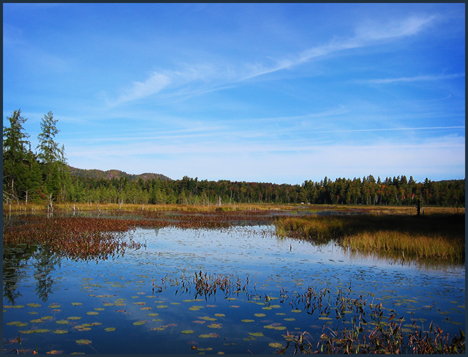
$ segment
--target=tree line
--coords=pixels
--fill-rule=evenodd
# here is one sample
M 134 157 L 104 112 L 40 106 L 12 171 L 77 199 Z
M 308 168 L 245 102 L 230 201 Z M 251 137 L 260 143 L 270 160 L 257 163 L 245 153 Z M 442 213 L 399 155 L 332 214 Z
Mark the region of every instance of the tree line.
M 41 122 L 42 133 L 38 135 L 39 143 L 34 153 L 22 126 L 26 120 L 21 115 L 21 111 L 17 110 L 9 118 L 10 128 L 3 127 L 3 202 L 57 202 L 137 204 L 199 204 L 206 205 L 248 203 L 270 203 L 274 204 L 297 203 L 324 204 L 381 205 L 415 205 L 419 202 L 425 205 L 465 207 L 465 180 L 432 181 L 426 178 L 425 182 L 416 182 L 412 177 L 400 176 L 375 179 L 372 175 L 366 177 L 353 179 L 339 178 L 333 181 L 326 177 L 319 182 L 307 180 L 300 185 L 248 182 L 233 182 L 228 180 L 212 181 L 195 179 L 185 176 L 180 180 L 170 180 L 158 178 L 131 180 L 127 177 L 107 179 L 71 175 L 66 160 L 63 147 L 56 143 L 55 138 L 58 131 L 52 111 L 45 115 Z
M 200 180 L 185 176 L 180 180 L 171 181 L 158 179 L 130 181 L 126 178 L 114 179 L 97 179 L 72 177 L 73 189 L 70 197 L 72 201 L 81 202 L 162 204 L 166 203 L 214 205 L 221 204 L 252 203 L 269 203 L 276 204 L 293 203 L 326 204 L 379 205 L 415 205 L 419 202 L 425 205 L 439 206 L 465 207 L 465 180 L 455 180 L 434 182 L 427 179 L 422 183 L 415 182 L 411 176 L 409 180 L 404 176 L 375 180 L 371 174 L 367 177 L 350 179 L 340 178 L 333 181 L 326 178 L 318 182 L 306 181 L 301 185 L 281 184 L 250 182 L 234 182 L 226 180 L 216 181 Z

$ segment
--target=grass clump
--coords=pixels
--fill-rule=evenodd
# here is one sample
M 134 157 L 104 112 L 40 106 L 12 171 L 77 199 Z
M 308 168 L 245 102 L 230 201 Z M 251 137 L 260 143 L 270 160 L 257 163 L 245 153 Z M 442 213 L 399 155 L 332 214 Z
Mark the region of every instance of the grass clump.
M 291 237 L 305 239 L 317 244 L 325 244 L 333 240 L 344 248 L 365 253 L 374 253 L 394 257 L 402 257 L 412 259 L 433 259 L 460 264 L 464 264 L 465 258 L 465 216 L 460 214 L 443 215 L 438 214 L 424 216 L 390 215 L 318 216 L 281 218 L 275 221 L 276 231 L 279 236 L 283 237 L 287 235 Z

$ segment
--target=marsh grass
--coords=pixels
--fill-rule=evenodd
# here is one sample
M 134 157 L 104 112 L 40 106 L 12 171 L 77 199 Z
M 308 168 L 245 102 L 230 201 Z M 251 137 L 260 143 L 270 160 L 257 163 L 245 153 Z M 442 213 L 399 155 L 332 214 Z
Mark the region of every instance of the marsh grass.
M 128 204 L 106 203 L 82 203 L 65 202 L 53 204 L 54 212 L 101 212 L 105 211 L 110 212 L 126 211 L 133 212 L 149 211 L 156 212 L 174 211 L 197 212 L 202 212 L 259 211 L 289 211 L 293 210 L 297 213 L 315 213 L 326 210 L 347 213 L 369 213 L 377 215 L 386 215 L 390 214 L 407 215 L 416 215 L 416 207 L 412 206 L 370 206 L 354 205 L 300 204 L 244 203 L 223 204 L 219 207 L 217 204 L 205 205 L 161 204 Z M 28 204 L 22 203 L 3 203 L 3 210 L 4 214 L 9 212 L 30 213 L 47 211 L 47 203 L 39 203 L 29 202 Z M 423 207 L 421 212 L 425 215 L 438 214 L 465 214 L 465 208 L 461 207 Z
M 209 212 L 246 211 L 269 210 L 288 210 L 296 205 L 255 204 L 238 203 L 234 204 L 224 204 L 220 206 L 216 205 L 195 205 L 173 204 L 127 204 L 105 203 L 75 203 L 66 202 L 53 204 L 54 212 L 97 212 L 101 211 L 116 212 L 120 211 L 135 212 L 147 211 L 156 212 L 176 211 L 181 212 Z M 9 204 L 3 203 L 3 208 L 4 214 L 10 212 L 30 213 L 35 212 L 47 211 L 47 204 L 30 203 L 26 204 L 22 203 L 17 203 Z
M 391 256 L 401 256 L 411 259 L 435 259 L 443 261 L 450 261 L 456 263 L 464 263 L 465 257 L 465 217 L 461 214 L 444 215 L 440 214 L 433 214 L 424 216 L 394 215 L 313 216 L 300 218 L 292 217 L 278 219 L 275 223 L 277 234 L 281 237 L 286 235 L 297 238 L 306 239 L 318 244 L 324 244 L 334 240 L 344 248 L 365 253 L 375 252 Z

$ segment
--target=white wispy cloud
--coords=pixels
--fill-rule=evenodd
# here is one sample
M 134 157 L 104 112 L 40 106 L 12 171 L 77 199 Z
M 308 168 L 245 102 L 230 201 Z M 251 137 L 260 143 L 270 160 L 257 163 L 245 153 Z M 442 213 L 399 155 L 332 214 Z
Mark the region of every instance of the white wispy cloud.
M 396 20 L 385 23 L 364 24 L 358 27 L 356 31 L 356 37 L 362 41 L 375 40 L 382 40 L 416 35 L 424 29 L 431 25 L 438 18 L 434 15 L 429 16 L 413 16 L 403 19 Z
M 447 126 L 443 127 L 410 127 L 391 128 L 359 129 L 349 129 L 341 130 L 319 131 L 313 131 L 308 133 L 336 133 L 341 132 L 339 133 L 352 132 L 362 132 L 385 131 L 403 131 L 426 130 L 435 130 L 458 129 L 465 129 L 465 126 Z
M 386 24 L 361 25 L 356 31 L 354 36 L 350 38 L 340 39 L 335 38 L 325 44 L 313 47 L 296 54 L 292 54 L 276 59 L 269 57 L 269 64 L 259 61 L 240 64 L 217 64 L 213 63 L 197 64 L 181 64 L 179 69 L 154 72 L 143 82 L 134 82 L 131 87 L 118 97 L 114 105 L 125 103 L 147 97 L 157 93 L 165 100 L 184 99 L 205 93 L 229 88 L 251 79 L 279 71 L 293 68 L 315 59 L 323 58 L 328 55 L 338 53 L 343 51 L 371 46 L 386 41 L 416 35 L 434 22 L 436 16 L 414 16 L 406 19 L 393 21 Z
M 389 40 L 416 35 L 434 22 L 436 18 L 435 16 L 421 17 L 414 16 L 403 20 L 392 21 L 386 24 L 361 25 L 356 31 L 354 37 L 346 39 L 333 39 L 328 43 L 305 50 L 298 55 L 280 59 L 276 61 L 276 65 L 270 67 L 266 67 L 260 64 L 256 64 L 248 74 L 243 76 L 240 80 L 244 80 L 285 69 L 288 69 L 302 64 L 314 59 L 324 57 L 331 54 L 347 50 L 361 48 L 374 45 L 384 40 Z
M 434 81 L 450 79 L 465 77 L 465 73 L 458 73 L 460 74 L 437 75 L 423 75 L 411 77 L 390 78 L 384 79 L 375 79 L 363 80 L 355 81 L 358 83 L 364 83 L 385 84 L 390 83 L 409 82 L 430 81 Z
M 112 105 L 116 105 L 128 102 L 147 97 L 156 93 L 160 91 L 171 83 L 171 78 L 166 75 L 157 72 L 153 72 L 144 82 L 134 82 L 130 88 L 124 91 L 124 93 L 119 96 L 114 104 Z

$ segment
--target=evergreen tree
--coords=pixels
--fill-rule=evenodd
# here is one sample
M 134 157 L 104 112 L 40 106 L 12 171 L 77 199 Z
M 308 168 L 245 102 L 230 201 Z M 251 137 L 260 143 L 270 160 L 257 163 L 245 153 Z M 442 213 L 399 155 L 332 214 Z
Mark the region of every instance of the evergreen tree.
M 9 128 L 3 126 L 3 197 L 8 201 L 19 200 L 23 198 L 28 190 L 27 186 L 28 168 L 28 152 L 27 147 L 31 144 L 26 140 L 29 136 L 24 131 L 23 125 L 27 119 L 21 116 L 21 110 L 17 109 L 11 116 L 7 118 L 10 124 Z
M 30 166 L 29 170 L 30 170 L 28 183 L 28 187 L 27 194 L 25 198 L 25 203 L 28 203 L 28 200 L 32 201 L 36 201 L 41 200 L 41 196 L 42 174 L 40 165 L 35 156 L 30 150 L 29 155 L 30 159 L 29 160 Z
M 56 126 L 58 119 L 53 119 L 53 114 L 50 110 L 46 116 L 45 114 L 41 121 L 41 128 L 42 132 L 38 135 L 38 139 L 39 143 L 36 149 L 38 149 L 38 158 L 42 166 L 43 176 L 45 187 L 50 198 L 57 199 L 60 193 L 62 184 L 61 180 L 60 169 L 62 165 L 63 153 L 59 148 L 58 144 L 55 140 L 55 137 L 59 131 Z
M 71 180 L 70 171 L 68 166 L 66 162 L 65 153 L 64 155 L 65 149 L 63 144 L 60 150 L 60 156 L 59 160 L 57 164 L 59 170 L 60 192 L 60 199 L 63 201 L 69 201 L 68 192 L 71 187 Z

